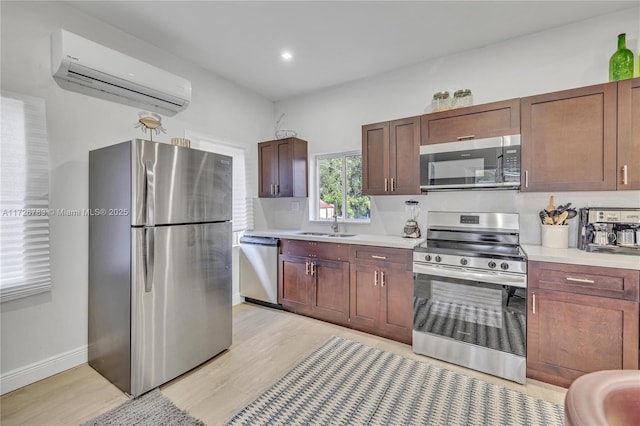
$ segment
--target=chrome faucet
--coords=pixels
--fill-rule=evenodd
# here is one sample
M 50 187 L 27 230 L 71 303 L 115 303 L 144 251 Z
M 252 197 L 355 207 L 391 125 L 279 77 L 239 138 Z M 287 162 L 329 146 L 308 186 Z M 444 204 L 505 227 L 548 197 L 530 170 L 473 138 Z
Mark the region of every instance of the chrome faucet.
M 334 220 L 331 226 L 331 229 L 333 233 L 338 233 L 339 229 L 339 226 L 337 218 L 338 218 L 337 213 L 334 213 L 333 218 Z

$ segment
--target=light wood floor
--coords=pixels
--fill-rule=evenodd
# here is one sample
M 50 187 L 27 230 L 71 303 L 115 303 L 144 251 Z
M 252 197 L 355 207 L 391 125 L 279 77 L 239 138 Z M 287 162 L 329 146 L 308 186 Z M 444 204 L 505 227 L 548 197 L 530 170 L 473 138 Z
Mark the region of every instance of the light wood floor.
M 233 308 L 233 343 L 231 348 L 210 361 L 161 387 L 161 391 L 179 407 L 209 425 L 220 425 L 235 412 L 250 402 L 333 334 L 407 357 L 434 364 L 554 402 L 563 403 L 566 389 L 530 380 L 525 386 L 414 354 L 410 346 L 297 315 L 249 304 L 241 304 Z M 2 426 L 17 425 L 77 425 L 127 401 L 128 397 L 91 368 L 85 364 L 2 396 L 0 404 Z

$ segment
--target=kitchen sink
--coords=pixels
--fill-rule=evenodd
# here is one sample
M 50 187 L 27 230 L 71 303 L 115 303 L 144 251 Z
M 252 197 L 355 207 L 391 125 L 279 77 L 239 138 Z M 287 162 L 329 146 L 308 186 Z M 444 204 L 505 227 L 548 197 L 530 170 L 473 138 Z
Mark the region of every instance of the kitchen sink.
M 334 237 L 339 238 L 352 237 L 356 235 L 357 234 L 337 233 L 316 232 L 314 231 L 303 231 L 296 234 L 301 235 L 313 236 Z

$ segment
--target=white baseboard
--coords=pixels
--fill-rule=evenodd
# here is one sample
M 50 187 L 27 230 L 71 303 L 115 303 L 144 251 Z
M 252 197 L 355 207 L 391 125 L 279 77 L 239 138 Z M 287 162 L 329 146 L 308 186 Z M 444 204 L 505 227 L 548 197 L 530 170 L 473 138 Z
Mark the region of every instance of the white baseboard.
M 234 306 L 244 302 L 244 298 L 240 295 L 239 291 L 238 293 L 234 293 L 232 296 L 232 305 Z
M 20 388 L 82 364 L 88 362 L 88 345 L 83 346 L 75 349 L 13 370 L 0 375 L 0 394 L 4 394 Z
M 75 349 L 23 367 L 18 368 L 0 375 L 0 395 L 7 393 L 64 371 L 82 364 L 88 362 L 88 346 L 85 345 Z M 239 292 L 232 295 L 232 305 L 242 304 L 243 300 Z

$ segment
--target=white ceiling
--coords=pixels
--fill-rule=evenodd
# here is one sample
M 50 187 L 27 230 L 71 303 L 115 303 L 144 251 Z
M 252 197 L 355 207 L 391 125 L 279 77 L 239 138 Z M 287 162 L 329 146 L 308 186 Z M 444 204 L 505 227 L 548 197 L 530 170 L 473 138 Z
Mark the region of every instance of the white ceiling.
M 435 58 L 471 49 L 639 5 L 639 1 L 75 1 L 67 4 L 143 40 L 276 101 L 385 72 Z M 290 50 L 295 57 L 288 63 L 279 57 L 283 50 Z

